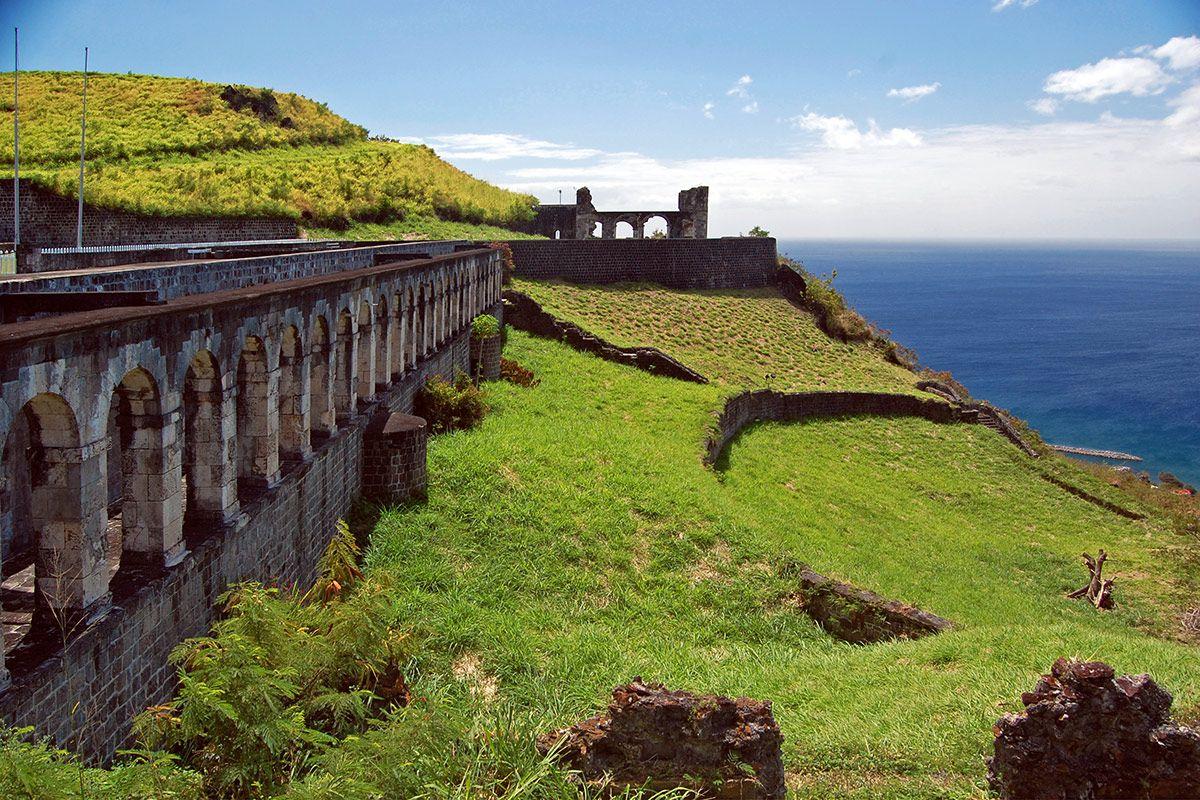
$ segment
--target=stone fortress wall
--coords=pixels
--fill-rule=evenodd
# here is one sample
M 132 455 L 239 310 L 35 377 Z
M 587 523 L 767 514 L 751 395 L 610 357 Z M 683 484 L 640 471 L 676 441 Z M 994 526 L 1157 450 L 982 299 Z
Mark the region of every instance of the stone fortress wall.
M 411 410 L 413 395 L 429 376 L 467 368 L 470 319 L 486 311 L 502 317 L 500 260 L 495 250 L 473 248 L 417 260 L 382 256 L 378 265 L 250 286 L 176 297 L 161 305 L 58 315 L 0 326 L 0 439 L 4 440 L 0 476 L 0 539 L 3 543 L 5 646 L 0 653 L 0 716 L 11 725 L 29 725 L 92 758 L 107 759 L 125 742 L 133 714 L 170 696 L 175 679 L 165 657 L 180 639 L 208 631 L 216 598 L 229 584 L 248 579 L 288 584 L 309 582 L 337 519 L 345 514 L 362 485 L 363 431 L 377 414 Z M 65 620 L 71 635 L 64 649 L 57 620 Z
M 86 246 L 288 239 L 298 237 L 298 225 L 291 219 L 150 216 L 102 208 L 85 203 L 83 241 Z M 23 178 L 20 183 L 21 241 L 43 247 L 75 246 L 77 234 L 77 200 L 59 195 L 36 186 Z M 12 181 L 0 181 L 0 242 L 12 242 L 14 238 L 13 222 L 14 200 Z
M 655 218 L 661 219 L 666 227 L 666 237 L 672 239 L 684 238 L 707 239 L 709 188 L 705 185 L 679 191 L 677 210 L 647 211 L 599 211 L 595 208 L 590 191 L 586 186 L 576 190 L 576 204 L 540 205 L 535 211 L 535 218 L 524 231 L 544 236 L 549 239 L 562 239 L 617 238 L 618 226 L 623 223 L 630 226 L 630 238 L 640 239 L 645 237 L 645 226 Z

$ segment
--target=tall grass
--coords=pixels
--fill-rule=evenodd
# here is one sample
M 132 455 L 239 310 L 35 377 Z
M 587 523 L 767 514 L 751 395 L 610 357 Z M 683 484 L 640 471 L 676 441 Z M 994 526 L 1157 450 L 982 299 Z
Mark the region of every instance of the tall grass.
M 420 145 L 367 139 L 365 130 L 330 112 L 325 106 L 297 95 L 258 90 L 247 94 L 272 98 L 278 111 L 266 120 L 249 107 L 236 111 L 221 96 L 224 87 L 188 79 L 99 74 L 89 78 L 88 168 L 84 199 L 98 206 L 164 216 L 208 215 L 292 217 L 311 227 L 345 230 L 354 222 L 385 223 L 412 217 L 470 224 L 511 225 L 531 219 L 535 198 L 492 186 L 441 160 L 430 148 Z M 81 75 L 70 73 L 22 73 L 22 176 L 63 196 L 76 196 Z M 11 164 L 12 124 L 0 129 L 0 158 Z M 4 104 L 11 116 L 11 76 L 8 72 Z

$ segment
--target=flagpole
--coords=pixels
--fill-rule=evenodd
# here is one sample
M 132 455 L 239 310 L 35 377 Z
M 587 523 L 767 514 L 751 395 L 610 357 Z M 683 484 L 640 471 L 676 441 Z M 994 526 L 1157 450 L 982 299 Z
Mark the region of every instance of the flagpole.
M 19 28 L 14 27 L 14 99 L 13 103 L 14 113 L 14 172 L 13 187 L 14 209 L 13 229 L 14 233 L 14 246 L 20 246 L 20 197 L 19 174 L 19 114 L 18 103 L 19 93 L 18 89 L 19 79 Z
M 83 79 L 83 88 L 81 126 L 81 150 L 78 195 L 77 236 L 77 248 L 83 248 L 84 176 L 86 149 L 86 113 L 88 66 L 88 49 L 85 45 L 85 59 Z

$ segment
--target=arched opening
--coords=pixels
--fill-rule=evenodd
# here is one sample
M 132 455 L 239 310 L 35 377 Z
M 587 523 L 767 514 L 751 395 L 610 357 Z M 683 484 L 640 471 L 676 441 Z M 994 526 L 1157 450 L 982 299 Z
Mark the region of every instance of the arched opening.
M 181 554 L 184 500 L 181 457 L 174 438 L 175 415 L 164 413 L 157 383 L 147 370 L 136 368 L 126 374 L 111 393 L 107 435 L 107 497 L 108 519 L 104 551 L 110 577 L 118 572 L 158 571 Z
M 598 220 L 593 227 L 589 237 L 590 238 L 598 239 L 603 238 L 603 224 Z
M 313 326 L 310 350 L 310 447 L 317 447 L 327 439 L 336 429 L 336 415 L 333 399 L 333 389 L 330 379 L 331 356 L 329 327 L 323 316 L 317 316 Z
M 375 355 L 376 345 L 371 306 L 369 302 L 363 301 L 360 305 L 359 309 L 357 339 L 357 399 L 362 402 L 368 402 L 375 396 Z
M 374 394 L 381 394 L 386 391 L 390 383 L 392 373 L 391 368 L 392 328 L 388 304 L 385 297 L 380 297 L 376 308 L 375 327 L 376 335 L 375 358 L 375 379 Z
M 337 337 L 335 354 L 334 401 L 337 425 L 342 426 L 352 417 L 355 409 L 354 401 L 355 391 L 353 366 L 355 353 L 355 347 L 352 318 L 348 309 L 343 309 L 338 318 L 336 333 Z
M 660 239 L 669 237 L 669 225 L 664 217 L 655 215 L 647 219 L 642 235 L 646 238 Z
M 191 359 L 185 376 L 183 393 L 184 447 L 183 468 L 186 491 L 184 518 L 186 527 L 206 530 L 213 524 L 220 524 L 232 518 L 237 509 L 235 452 L 230 446 L 231 435 L 236 424 L 234 402 L 224 386 L 220 369 L 212 353 L 203 349 Z
M 634 237 L 634 232 L 633 225 L 629 222 L 623 220 L 617 222 L 615 226 L 615 238 L 621 239 Z
M 281 344 L 279 390 L 279 447 L 281 461 L 294 464 L 304 461 L 311 452 L 310 439 L 310 392 L 307 384 L 308 370 L 298 329 L 294 325 L 284 328 Z
M 556 239 L 561 239 L 561 229 L 555 229 L 553 238 Z
M 83 448 L 75 415 L 69 404 L 59 395 L 42 393 L 29 400 L 15 416 L 3 448 L 5 487 L 11 503 L 24 505 L 25 513 L 15 515 L 8 556 L 2 563 L 3 580 L 0 586 L 0 604 L 5 648 L 9 652 L 31 634 L 60 640 L 75 631 L 86 610 L 107 597 L 109 577 L 105 556 L 107 480 L 103 466 L 102 449 L 97 446 Z
M 237 488 L 239 499 L 245 502 L 276 483 L 279 476 L 279 427 L 278 406 L 271 403 L 271 378 L 265 344 L 259 337 L 251 336 L 246 340 L 240 355 L 237 368 Z
M 418 293 L 409 286 L 407 290 L 405 309 L 407 337 L 405 353 L 405 366 L 406 370 L 416 365 L 418 357 L 417 349 L 419 340 L 418 321 Z

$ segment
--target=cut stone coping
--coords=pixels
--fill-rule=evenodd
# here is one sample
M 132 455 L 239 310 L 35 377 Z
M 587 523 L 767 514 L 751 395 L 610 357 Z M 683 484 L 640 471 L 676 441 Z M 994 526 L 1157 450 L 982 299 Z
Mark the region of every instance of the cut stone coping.
M 853 644 L 870 644 L 899 639 L 914 639 L 951 630 L 955 626 L 951 621 L 903 602 L 887 599 L 873 592 L 830 578 L 803 566 L 797 578 L 802 587 L 790 597 L 798 608 L 815 621 L 828 633 L 838 639 Z

